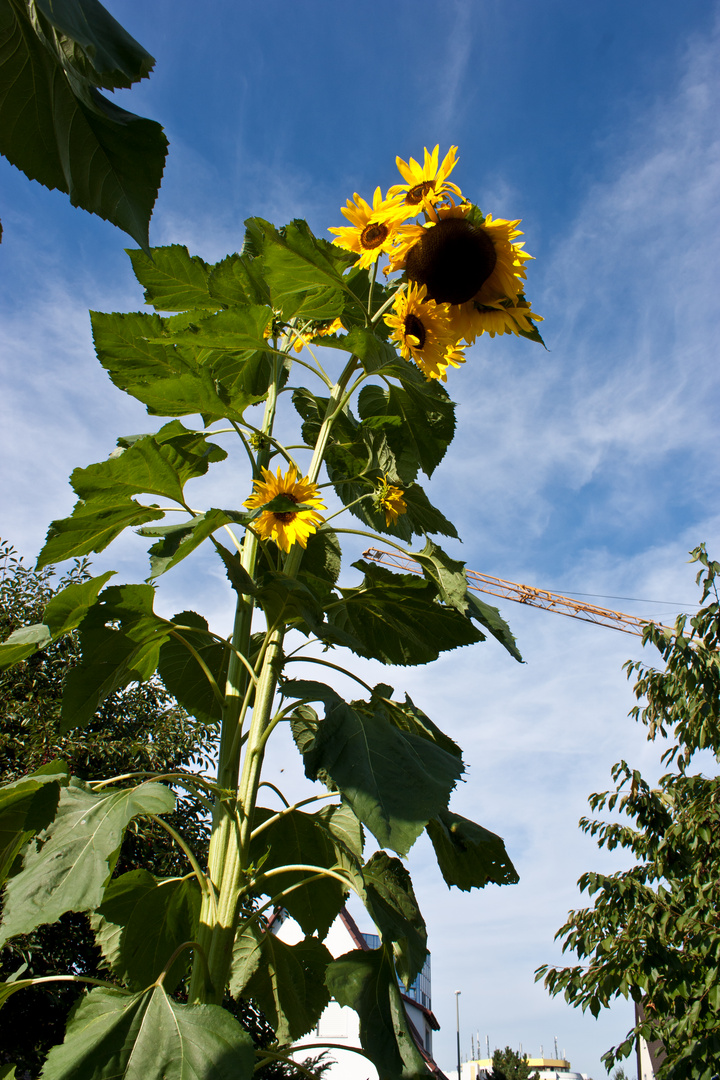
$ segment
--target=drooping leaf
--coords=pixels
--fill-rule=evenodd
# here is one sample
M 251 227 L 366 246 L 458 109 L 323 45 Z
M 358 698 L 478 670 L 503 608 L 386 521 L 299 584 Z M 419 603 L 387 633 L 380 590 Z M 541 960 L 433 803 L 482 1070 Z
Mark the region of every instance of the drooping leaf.
M 239 515 L 216 509 L 211 509 L 203 513 L 198 514 L 189 521 L 169 525 L 145 527 L 138 530 L 140 535 L 152 537 L 156 536 L 162 538 L 150 548 L 151 579 L 157 577 L 174 567 L 197 548 L 200 544 L 217 530 L 237 520 Z
M 462 758 L 462 751 L 455 741 L 444 733 L 423 711 L 416 706 L 407 693 L 403 703 L 392 699 L 392 688 L 380 684 L 373 689 L 373 697 L 376 706 L 390 721 L 401 729 L 430 740 L 442 749 L 458 758 Z
M 523 662 L 514 637 L 508 625 L 502 617 L 498 609 L 482 601 L 472 592 L 467 592 L 468 614 L 486 628 L 506 649 L 518 662 Z
M 157 979 L 178 947 L 195 938 L 200 906 L 200 891 L 196 878 L 180 878 L 158 881 L 147 870 L 137 869 L 112 880 L 106 890 L 101 905 L 91 919 L 97 942 L 115 975 L 133 990 L 143 989 Z M 191 957 L 190 951 L 183 951 L 164 978 L 164 988 L 170 993 L 187 970 Z
M 162 986 L 153 986 L 142 992 L 131 995 L 104 988 L 94 989 L 83 999 L 70 1020 L 64 1042 L 50 1050 L 42 1075 L 43 1080 L 145 1080 L 252 1080 L 254 1065 L 254 1049 L 251 1037 L 226 1009 L 213 1005 L 183 1005 L 170 998 Z
M 157 669 L 161 647 L 170 636 L 172 624 L 153 613 L 154 589 L 149 585 L 124 585 L 107 587 L 88 612 L 80 627 L 81 661 L 70 669 L 66 678 L 62 703 L 62 725 L 65 730 L 86 723 L 110 694 L 133 681 L 146 681 Z
M 160 647 L 158 669 L 165 686 L 182 707 L 204 723 L 221 719 L 222 705 L 204 668 L 203 663 L 213 678 L 220 695 L 224 696 L 230 649 L 207 634 L 208 626 L 204 618 L 193 612 L 185 611 L 173 617 L 173 624 L 177 625 L 175 632 Z
M 329 597 L 338 578 L 341 566 L 341 550 L 337 535 L 330 527 L 322 527 L 309 537 L 298 577 L 301 582 L 308 587 L 317 599 Z
M 421 552 L 413 552 L 411 558 L 421 566 L 425 578 L 435 583 L 438 589 L 438 594 L 443 603 L 455 608 L 463 614 L 467 613 L 468 608 L 467 589 L 467 581 L 464 570 L 464 562 L 452 558 L 431 540 L 427 538 L 425 546 Z
M 338 804 L 325 806 L 315 815 L 328 831 L 334 843 L 340 843 L 344 849 L 349 850 L 358 860 L 362 857 L 364 845 L 364 837 L 362 825 L 350 806 L 345 801 Z
M 60 794 L 60 787 L 68 782 L 67 768 L 63 762 L 56 761 L 47 764 L 29 776 L 3 786 L 0 790 L 0 886 L 4 883 L 11 871 L 16 858 L 30 840 L 48 826 L 55 816 Z
M 365 579 L 359 587 L 340 589 L 343 601 L 328 608 L 328 621 L 354 636 L 361 645 L 361 653 L 387 663 L 400 665 L 423 664 L 436 659 L 440 652 L 484 640 L 483 636 L 470 621 L 456 610 L 436 602 L 437 586 L 410 574 L 394 574 L 384 567 L 370 564 L 360 560 L 352 565 L 365 572 Z
M 229 550 L 214 540 L 215 549 L 225 567 L 226 574 L 231 585 L 238 595 L 252 595 L 257 591 L 254 581 L 242 565 L 239 552 Z
M 292 722 L 293 736 L 303 756 L 306 774 L 311 780 L 329 778 L 342 793 L 358 818 L 376 837 L 381 846 L 391 848 L 401 855 L 405 855 L 430 818 L 446 807 L 451 792 L 464 769 L 461 761 L 430 741 L 392 725 L 374 702 L 346 704 L 331 687 L 306 681 L 291 681 L 282 685 L 285 696 L 322 701 L 325 708 L 325 719 L 314 722 L 297 711 Z
M 427 823 L 427 831 L 434 847 L 439 867 L 448 886 L 455 886 L 465 891 L 485 886 L 488 882 L 500 885 L 517 883 L 519 877 L 507 854 L 502 838 L 471 821 L 448 810 L 444 810 Z
M 145 288 L 145 301 L 159 311 L 182 311 L 207 308 L 215 311 L 219 305 L 210 295 L 208 289 L 208 280 L 211 268 L 198 256 L 190 256 L 186 246 L 175 244 L 167 246 L 151 248 L 149 255 L 142 251 L 127 249 L 136 278 Z
M 251 861 L 257 865 L 263 857 L 262 872 L 275 871 L 286 865 L 297 864 L 317 866 L 323 869 L 333 868 L 337 860 L 335 849 L 324 820 L 295 809 L 277 818 L 252 839 L 250 851 Z M 283 905 L 300 926 L 306 935 L 316 933 L 323 939 L 343 906 L 347 891 L 337 879 L 329 877 L 311 881 L 283 897 Z M 282 874 L 275 874 L 260 886 L 264 892 L 271 896 L 313 877 L 312 871 L 290 871 Z M 254 821 L 256 828 L 274 816 L 274 812 L 257 808 Z
M 38 0 L 31 8 L 20 0 L 4 0 L 0 7 L 0 151 L 18 168 L 50 189 L 56 188 L 70 195 L 71 203 L 108 220 L 131 235 L 142 246 L 147 248 L 149 222 L 163 172 L 168 143 L 159 124 L 123 110 L 98 92 L 97 88 L 128 87 L 149 74 L 155 62 L 96 0 Z
M 200 434 L 188 430 L 175 419 L 154 435 L 141 436 L 103 462 L 72 472 L 71 483 L 80 500 L 69 519 L 52 523 L 47 540 L 38 560 L 39 567 L 69 556 L 100 551 L 128 525 L 139 524 L 163 516 L 161 510 L 136 503 L 132 496 L 142 493 L 162 496 L 179 503 L 183 503 L 183 489 L 187 480 L 206 474 L 209 464 L 225 459 L 226 452 Z
M 260 952 L 253 971 L 242 990 L 243 997 L 255 1000 L 275 1030 L 280 1044 L 296 1041 L 315 1027 L 329 1001 L 329 995 L 325 982 L 325 973 L 332 960 L 330 952 L 317 938 L 307 937 L 294 945 L 287 944 L 271 933 L 260 934 L 256 949 Z
M 6 887 L 0 939 L 2 943 L 19 934 L 27 934 L 42 924 L 56 921 L 65 911 L 84 911 L 96 908 L 100 903 L 116 862 L 124 832 L 129 822 L 137 815 L 166 813 L 173 810 L 175 802 L 172 792 L 162 784 L 149 782 L 136 787 L 94 794 L 73 777 L 61 791 L 57 814 L 43 836 L 42 842 L 30 846 L 25 855 L 22 871 L 10 879 Z
M 384 431 L 391 448 L 398 459 L 410 450 L 428 477 L 442 460 L 455 432 L 454 405 L 443 388 L 435 381 L 424 381 L 416 385 L 406 376 L 406 383 L 401 387 L 393 385 L 386 389 L 376 385 L 367 385 L 361 390 L 358 402 L 358 414 L 363 421 Z
M 390 946 L 384 945 L 376 950 L 353 950 L 330 963 L 326 978 L 331 995 L 341 1004 L 352 1007 L 359 1014 L 361 1045 L 384 1080 L 425 1080 L 430 1074 L 410 1032 L 398 986 Z
M 118 496 L 112 503 L 107 496 L 100 505 L 94 502 L 89 505 L 79 500 L 70 517 L 51 522 L 45 543 L 38 559 L 38 567 L 55 564 L 69 558 L 102 551 L 129 526 L 141 525 L 164 517 L 164 511 L 141 505 L 134 499 Z
M 383 941 L 394 943 L 397 971 L 408 988 L 422 969 L 427 955 L 427 933 L 424 920 L 419 909 L 408 871 L 397 858 L 392 858 L 384 852 L 376 852 L 364 866 L 362 872 L 364 887 L 363 901 L 373 921 L 380 931 Z

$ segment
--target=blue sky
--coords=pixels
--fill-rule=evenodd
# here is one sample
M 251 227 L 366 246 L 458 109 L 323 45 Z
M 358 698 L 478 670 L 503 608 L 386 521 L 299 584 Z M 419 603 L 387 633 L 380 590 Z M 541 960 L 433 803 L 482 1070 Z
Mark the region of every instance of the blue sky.
M 171 150 L 151 230 L 152 244 L 182 243 L 212 261 L 240 246 L 243 219 L 257 213 L 279 223 L 303 215 L 318 233 L 344 222 L 338 210 L 349 196 L 396 182 L 394 155 L 420 157 L 423 147 L 459 145 L 461 159 L 453 178 L 486 212 L 521 219 L 529 252 L 528 296 L 542 316 L 548 351 L 523 340 L 481 338 L 447 386 L 458 404 L 458 434 L 429 494 L 457 524 L 465 544 L 456 551 L 472 568 L 556 590 L 672 602 L 597 601 L 665 620 L 696 597 L 686 551 L 702 540 L 720 551 L 717 329 L 720 150 L 717 4 L 708 1 L 578 4 L 574 0 L 331 4 L 272 0 L 262 5 L 127 0 L 109 8 L 158 60 L 152 79 L 117 97 L 126 107 L 164 123 Z M 436 1037 L 436 1059 L 449 1069 L 454 1061 L 454 991 L 460 989 L 464 1052 L 472 1032 L 537 1053 L 557 1035 L 577 1069 L 602 1078 L 601 1051 L 622 1037 L 631 1019 L 622 1005 L 595 1023 L 533 986 L 532 969 L 558 956 L 551 936 L 580 898 L 574 882 L 589 867 L 617 865 L 576 830 L 588 793 L 608 786 L 610 765 L 622 756 L 653 774 L 660 755 L 625 716 L 633 701 L 620 665 L 642 650 L 633 638 L 505 603 L 526 662 L 521 668 L 491 644 L 444 658 L 433 668 L 390 673 L 464 748 L 471 772 L 454 805 L 504 836 L 521 874 L 521 885 L 469 895 L 448 894 L 420 844 L 409 860 L 433 949 L 433 1005 L 443 1029 Z M 143 302 L 123 249 L 131 241 L 0 162 L 2 294 L 0 531 L 31 559 L 41 545 L 49 520 L 71 511 L 70 470 L 108 455 L 118 434 L 153 428 L 141 407 L 112 388 L 92 352 L 87 310 L 136 310 Z M 162 586 L 160 607 L 171 612 L 191 599 L 224 630 L 229 606 L 220 574 L 202 561 Z M 144 545 L 130 536 L 94 562 L 138 581 L 146 575 Z M 279 745 L 276 770 L 293 768 L 291 747 Z M 220 493 L 232 478 L 220 469 L 211 484 Z

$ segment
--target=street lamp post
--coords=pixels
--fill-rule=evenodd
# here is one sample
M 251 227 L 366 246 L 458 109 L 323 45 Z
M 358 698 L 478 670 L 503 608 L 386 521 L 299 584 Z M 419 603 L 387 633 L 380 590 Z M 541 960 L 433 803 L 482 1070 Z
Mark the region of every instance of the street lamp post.
M 456 1020 L 457 1042 L 457 1072 L 458 1080 L 461 1080 L 461 1064 L 460 1041 L 459 1003 L 459 998 L 461 991 L 455 991 L 456 1003 Z

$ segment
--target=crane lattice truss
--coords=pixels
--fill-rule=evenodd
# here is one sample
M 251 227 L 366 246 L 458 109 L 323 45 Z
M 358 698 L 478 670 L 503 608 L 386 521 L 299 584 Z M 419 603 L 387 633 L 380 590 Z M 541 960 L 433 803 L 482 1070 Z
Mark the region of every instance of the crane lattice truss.
M 616 629 L 626 633 L 642 636 L 648 620 L 583 602 L 549 591 L 470 570 L 465 570 L 469 589 L 486 593 L 574 618 Z M 397 552 L 392 552 L 370 548 L 363 553 L 364 558 L 413 573 L 422 573 L 422 567 L 410 556 L 405 556 Z

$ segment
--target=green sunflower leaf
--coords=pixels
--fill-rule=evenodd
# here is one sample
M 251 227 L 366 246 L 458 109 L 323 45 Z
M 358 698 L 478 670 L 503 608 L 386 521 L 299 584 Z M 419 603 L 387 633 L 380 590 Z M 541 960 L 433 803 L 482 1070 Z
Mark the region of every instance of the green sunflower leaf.
M 152 611 L 155 592 L 151 585 L 125 585 L 107 587 L 89 610 L 79 629 L 82 660 L 67 673 L 62 703 L 62 723 L 64 731 L 87 723 L 110 694 L 134 681 L 144 681 L 151 677 L 157 668 L 161 647 L 169 638 L 173 625 Z
M 214 547 L 225 567 L 226 574 L 231 585 L 238 595 L 254 595 L 256 591 L 255 583 L 241 563 L 240 555 L 237 550 L 231 551 L 213 539 Z
M 411 1034 L 398 986 L 390 946 L 384 945 L 378 950 L 355 950 L 345 954 L 332 962 L 327 971 L 326 981 L 331 994 L 339 1004 L 351 1007 L 358 1013 L 360 1020 L 360 1038 L 362 1047 L 385 1080 L 423 1080 L 429 1075 L 427 1066 Z
M 70 584 L 53 596 L 44 609 L 43 617 L 52 634 L 54 640 L 79 626 L 91 606 L 95 603 L 98 595 L 110 577 L 114 576 L 115 571 L 109 571 L 104 574 L 79 583 L 75 582 Z
M 314 815 L 293 811 L 275 819 L 253 838 L 250 851 L 251 862 L 258 865 L 263 857 L 262 873 L 291 864 L 305 864 L 330 869 L 337 863 L 335 848 L 325 820 Z M 328 877 L 310 882 L 283 897 L 283 905 L 300 926 L 305 935 L 316 933 L 323 940 L 343 906 L 347 891 L 337 879 Z M 296 885 L 313 875 L 308 871 L 290 871 L 275 875 L 264 884 L 261 879 L 259 887 L 269 896 Z M 254 821 L 255 830 L 273 817 L 275 812 L 258 808 Z
M 48 627 L 44 624 L 34 624 L 14 631 L 0 646 L 0 670 L 5 670 L 26 659 L 52 642 L 52 636 Z
M 228 647 L 208 634 L 208 624 L 202 616 L 190 611 L 185 611 L 173 617 L 174 633 L 164 641 L 159 650 L 158 671 L 168 691 L 189 713 L 205 723 L 220 720 L 222 713 L 222 698 L 224 694 L 230 651 Z M 208 671 L 214 680 L 217 693 L 208 677 Z
M 19 0 L 4 0 L 0 8 L 0 151 L 30 178 L 69 194 L 71 203 L 101 217 L 124 230 L 147 250 L 149 222 L 163 173 L 167 142 L 160 124 L 131 114 L 101 95 L 97 88 L 127 88 L 150 73 L 155 61 L 96 0 L 37 0 L 33 7 Z
M 361 644 L 362 654 L 390 664 L 411 665 L 428 663 L 436 659 L 441 652 L 480 641 L 485 639 L 471 621 L 452 608 L 437 602 L 438 589 L 434 584 L 409 574 L 393 574 L 384 567 L 370 564 L 360 560 L 352 565 L 365 573 L 364 582 L 358 587 L 340 589 L 342 600 L 327 608 L 328 623 L 351 635 Z
M 412 699 L 406 693 L 404 702 L 395 701 L 391 699 L 392 688 L 380 684 L 373 689 L 373 700 L 378 708 L 383 710 L 389 721 L 401 729 L 427 739 L 454 756 L 462 758 L 462 750 L 452 739 L 439 729 L 427 715 L 413 703 Z
M 374 385 L 367 385 L 361 390 L 358 401 L 358 415 L 367 425 L 382 429 L 395 456 L 399 459 L 410 452 L 429 477 L 442 460 L 455 432 L 455 407 L 444 389 L 436 380 L 416 382 L 408 371 L 401 369 L 404 381 L 403 386 L 391 386 L 387 389 Z
M 356 326 L 351 328 L 347 334 L 334 337 L 330 336 L 322 340 L 323 347 L 336 348 L 356 356 L 360 360 L 365 371 L 369 374 L 384 368 L 397 359 L 397 353 L 382 334 L 365 326 Z
M 164 516 L 160 510 L 137 503 L 131 496 L 141 493 L 163 496 L 178 503 L 183 503 L 183 488 L 188 479 L 204 475 L 210 464 L 223 460 L 227 455 L 223 449 L 174 419 L 154 435 L 141 436 L 103 462 L 73 471 L 70 482 L 80 499 L 71 517 L 51 524 L 46 543 L 38 559 L 38 568 L 74 555 L 102 551 L 127 525 L 139 525 Z
M 448 810 L 442 811 L 427 823 L 427 832 L 433 845 L 441 872 L 449 887 L 455 886 L 464 891 L 484 887 L 488 882 L 500 885 L 518 883 L 519 877 L 507 853 L 502 838 L 471 821 Z
M 248 515 L 233 513 L 217 509 L 211 509 L 186 522 L 160 526 L 151 526 L 137 530 L 140 535 L 147 537 L 161 537 L 150 549 L 151 580 L 177 565 L 217 530 L 227 524 L 237 522 L 239 518 L 245 519 Z
M 168 246 L 151 248 L 149 255 L 142 251 L 126 249 L 136 277 L 145 290 L 145 302 L 159 311 L 183 312 L 192 309 L 217 309 L 219 305 L 209 294 L 208 283 L 211 268 L 199 256 L 190 256 L 186 246 L 174 244 Z
M 128 527 L 141 525 L 147 522 L 164 518 L 165 512 L 156 508 L 143 506 L 134 499 L 118 496 L 113 502 L 108 494 L 99 506 L 93 502 L 89 505 L 81 500 L 76 504 L 70 517 L 51 522 L 43 548 L 38 559 L 37 568 L 55 564 L 69 558 L 102 551 Z
M 126 827 L 138 815 L 167 813 L 174 809 L 175 799 L 169 788 L 157 783 L 145 783 L 137 787 L 94 794 L 72 777 L 69 785 L 61 789 L 57 814 L 43 835 L 43 843 L 30 846 L 25 855 L 22 871 L 8 881 L 4 896 L 3 920 L 0 929 L 0 944 L 19 934 L 26 934 L 43 924 L 56 921 L 65 911 L 84 911 L 94 909 L 101 903 L 105 888 L 112 874 Z
M 389 856 L 384 852 L 376 852 L 361 870 L 364 889 L 363 902 L 374 923 L 378 928 L 385 943 L 393 942 L 397 971 L 408 989 L 421 971 L 428 953 L 426 926 L 418 906 L 409 873 L 400 860 Z
M 64 762 L 56 761 L 47 764 L 29 776 L 0 788 L 0 886 L 10 874 L 17 857 L 31 839 L 49 825 L 55 816 L 60 794 L 60 788 L 68 782 L 67 768 Z
M 143 989 L 156 980 L 177 948 L 184 943 L 195 939 L 200 907 L 200 892 L 197 880 L 180 878 L 158 881 L 147 870 L 139 869 L 121 875 L 111 881 L 106 890 L 101 905 L 90 918 L 98 945 L 114 974 L 133 990 Z M 191 953 L 187 950 L 180 954 L 164 978 L 164 988 L 171 993 L 186 972 L 191 958 Z
M 262 261 L 254 258 L 247 254 L 239 254 L 235 253 L 228 256 L 212 268 L 208 282 L 208 286 L 211 296 L 222 305 L 231 307 L 236 305 L 251 304 L 266 305 L 270 303 L 270 293 L 262 273 Z
M 92 990 L 73 1012 L 63 1044 L 51 1048 L 43 1072 L 43 1080 L 112 1080 L 119 1077 L 141 1077 L 146 1080 L 252 1080 L 255 1061 L 254 1047 L 250 1036 L 226 1009 L 213 1005 L 183 1005 L 169 997 L 162 986 L 152 986 L 141 993 L 129 995 L 119 991 L 102 988 Z
M 243 996 L 255 1000 L 275 1031 L 280 1044 L 289 1043 L 302 1037 L 315 1027 L 330 998 L 325 982 L 325 973 L 333 958 L 327 948 L 317 938 L 307 937 L 294 945 L 287 944 L 271 933 L 264 933 L 257 942 L 256 949 L 260 953 L 254 970 L 242 990 Z
M 353 260 L 352 256 L 324 240 L 314 237 L 306 223 L 301 220 L 291 221 L 281 232 L 264 219 L 254 218 L 246 222 L 256 241 L 261 245 L 263 273 L 270 290 L 272 307 L 282 312 L 284 321 L 295 318 L 323 321 L 329 321 L 342 314 L 347 288 L 341 275 Z
M 242 378 L 238 379 L 234 368 L 245 363 L 257 365 L 261 362 L 251 353 L 251 361 L 240 361 L 199 345 L 195 347 L 188 336 L 183 346 L 161 343 L 169 321 L 150 313 L 91 313 L 94 343 L 99 360 L 116 386 L 142 402 L 150 414 L 164 416 L 202 415 L 206 423 L 223 418 L 241 420 L 244 409 L 262 399 L 267 388 L 258 394 L 246 390 Z M 230 363 L 231 369 L 226 385 L 213 369 L 213 362 L 219 363 L 222 375 L 223 365 Z M 251 377 L 258 378 L 254 370 Z
M 474 592 L 467 592 L 468 614 L 486 628 L 506 649 L 518 662 L 523 662 L 522 656 L 517 647 L 516 641 L 508 625 L 502 617 L 498 609 L 480 600 Z
M 188 344 L 194 348 L 208 348 L 245 354 L 266 349 L 268 344 L 263 334 L 272 319 L 272 310 L 269 306 L 246 305 L 218 311 L 213 314 L 203 314 L 202 318 L 183 329 L 177 331 L 166 322 L 166 330 L 155 343 L 162 344 L 166 342 L 180 345 Z
M 163 496 L 179 503 L 183 503 L 183 487 L 189 479 L 205 475 L 210 464 L 224 460 L 227 456 L 226 451 L 214 443 L 208 442 L 204 435 L 188 429 L 177 419 L 163 426 L 156 434 L 139 437 L 128 448 L 115 451 L 107 460 L 83 469 L 75 469 L 71 476 L 71 483 L 76 493 L 87 504 L 94 500 L 100 505 L 105 498 L 113 503 L 118 495 L 130 496 L 142 493 Z
M 441 601 L 464 614 L 468 612 L 467 585 L 464 562 L 453 559 L 436 544 L 428 538 L 422 552 L 411 552 L 411 557 L 419 564 L 426 579 L 433 582 L 437 587 Z
M 309 537 L 298 578 L 303 584 L 307 586 L 315 597 L 324 600 L 330 597 L 333 587 L 337 581 L 341 566 L 341 548 L 336 533 L 329 527 L 322 527 Z
M 333 784 L 342 794 L 356 816 L 373 834 L 381 845 L 405 855 L 429 820 L 447 806 L 450 794 L 464 769 L 459 759 L 428 740 L 390 724 L 384 712 L 373 702 L 346 703 L 331 688 L 317 682 L 290 681 L 282 684 L 285 696 L 323 701 L 325 710 L 324 720 L 313 719 L 306 713 L 296 712 L 292 721 L 293 736 L 302 754 L 307 778 Z

